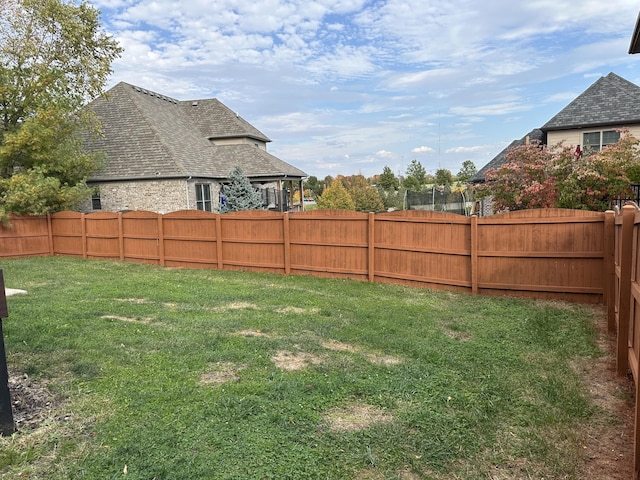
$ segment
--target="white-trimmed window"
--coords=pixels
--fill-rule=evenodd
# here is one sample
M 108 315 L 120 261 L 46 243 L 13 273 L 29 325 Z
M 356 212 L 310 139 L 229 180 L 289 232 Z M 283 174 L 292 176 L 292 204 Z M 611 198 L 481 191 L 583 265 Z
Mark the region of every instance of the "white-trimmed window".
M 209 184 L 195 184 L 196 192 L 196 209 L 210 212 L 212 211 L 211 192 Z
M 604 130 L 606 131 L 587 132 L 583 134 L 583 145 L 585 150 L 599 151 L 609 145 L 614 144 L 620 139 L 620 132 L 616 130 Z

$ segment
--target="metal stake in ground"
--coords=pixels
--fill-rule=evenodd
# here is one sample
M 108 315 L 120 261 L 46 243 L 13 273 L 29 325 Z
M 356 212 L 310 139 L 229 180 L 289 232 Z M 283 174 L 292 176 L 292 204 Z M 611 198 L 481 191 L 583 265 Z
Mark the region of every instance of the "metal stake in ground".
M 11 401 L 8 383 L 8 373 L 2 326 L 2 319 L 8 317 L 8 313 L 2 269 L 0 269 L 0 435 L 9 435 L 13 434 L 15 430 L 13 418 Z

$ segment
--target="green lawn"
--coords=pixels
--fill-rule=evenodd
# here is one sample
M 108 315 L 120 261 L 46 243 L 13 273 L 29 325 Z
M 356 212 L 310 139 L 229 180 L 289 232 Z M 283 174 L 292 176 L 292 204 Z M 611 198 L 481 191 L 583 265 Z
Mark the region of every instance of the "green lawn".
M 0 478 L 93 479 L 385 479 L 578 478 L 582 463 L 581 432 L 606 416 L 591 400 L 577 367 L 602 355 L 596 344 L 596 311 L 587 306 L 476 296 L 350 281 L 210 270 L 179 270 L 146 265 L 53 257 L 2 261 L 6 287 L 25 289 L 29 294 L 8 298 L 9 318 L 3 322 L 10 375 L 25 375 L 54 394 L 55 402 L 43 425 L 0 440 Z

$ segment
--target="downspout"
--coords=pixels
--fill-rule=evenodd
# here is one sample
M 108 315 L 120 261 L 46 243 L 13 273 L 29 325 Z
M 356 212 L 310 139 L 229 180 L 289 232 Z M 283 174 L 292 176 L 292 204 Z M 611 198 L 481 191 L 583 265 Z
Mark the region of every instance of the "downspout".
M 189 200 L 189 188 L 188 183 L 192 178 L 192 176 L 189 176 L 186 181 L 185 186 L 186 204 L 186 209 L 188 210 L 190 209 Z

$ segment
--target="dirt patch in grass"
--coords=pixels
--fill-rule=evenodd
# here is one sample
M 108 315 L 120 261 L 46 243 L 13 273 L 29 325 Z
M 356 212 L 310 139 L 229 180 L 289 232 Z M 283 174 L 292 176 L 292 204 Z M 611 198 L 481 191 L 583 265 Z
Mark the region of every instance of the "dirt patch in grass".
M 268 334 L 259 329 L 252 330 L 250 329 L 245 329 L 247 330 L 243 330 L 232 333 L 235 335 L 249 337 L 265 337 L 270 338 L 272 337 Z
M 8 383 L 10 392 L 14 423 L 16 431 L 33 430 L 51 418 L 58 403 L 55 397 L 48 390 L 45 383 L 32 381 L 27 375 L 14 375 L 9 377 Z
M 298 307 L 291 306 L 287 306 L 287 307 L 276 309 L 276 313 L 285 314 L 289 313 L 300 314 L 317 314 L 320 310 L 316 308 L 307 309 Z
M 346 407 L 337 407 L 326 412 L 324 416 L 325 421 L 329 429 L 334 432 L 347 432 L 364 430 L 374 424 L 389 423 L 393 421 L 393 416 L 387 412 L 377 407 L 365 404 L 357 404 Z
M 140 319 L 120 316 L 114 315 L 104 315 L 100 317 L 104 319 L 123 321 L 124 322 L 142 324 L 148 325 L 152 323 L 153 320 L 150 318 L 146 318 Z
M 217 384 L 238 381 L 239 379 L 237 372 L 247 367 L 244 365 L 240 365 L 229 362 L 219 362 L 211 365 L 210 370 L 206 372 L 200 377 L 200 381 L 205 384 Z
M 256 305 L 248 302 L 234 302 L 224 305 L 220 306 L 211 308 L 211 311 L 218 313 L 235 310 L 256 309 L 260 308 Z
M 593 422 L 581 432 L 584 463 L 579 478 L 587 478 L 591 480 L 627 480 L 632 477 L 633 465 L 634 403 L 635 399 L 634 384 L 632 378 L 616 376 L 615 337 L 606 333 L 606 316 L 603 312 L 602 319 L 598 322 L 599 346 L 605 354 L 592 361 L 572 366 L 584 378 L 592 401 L 605 412 L 599 416 L 599 422 Z
M 311 364 L 318 364 L 323 362 L 324 358 L 318 355 L 307 352 L 299 351 L 293 352 L 291 351 L 281 350 L 271 357 L 271 359 L 278 368 L 289 371 L 293 371 L 305 369 Z
M 395 356 L 372 352 L 365 351 L 359 347 L 333 340 L 320 343 L 325 348 L 334 351 L 356 353 L 363 356 L 372 363 L 383 365 L 398 365 L 404 361 L 400 358 Z

